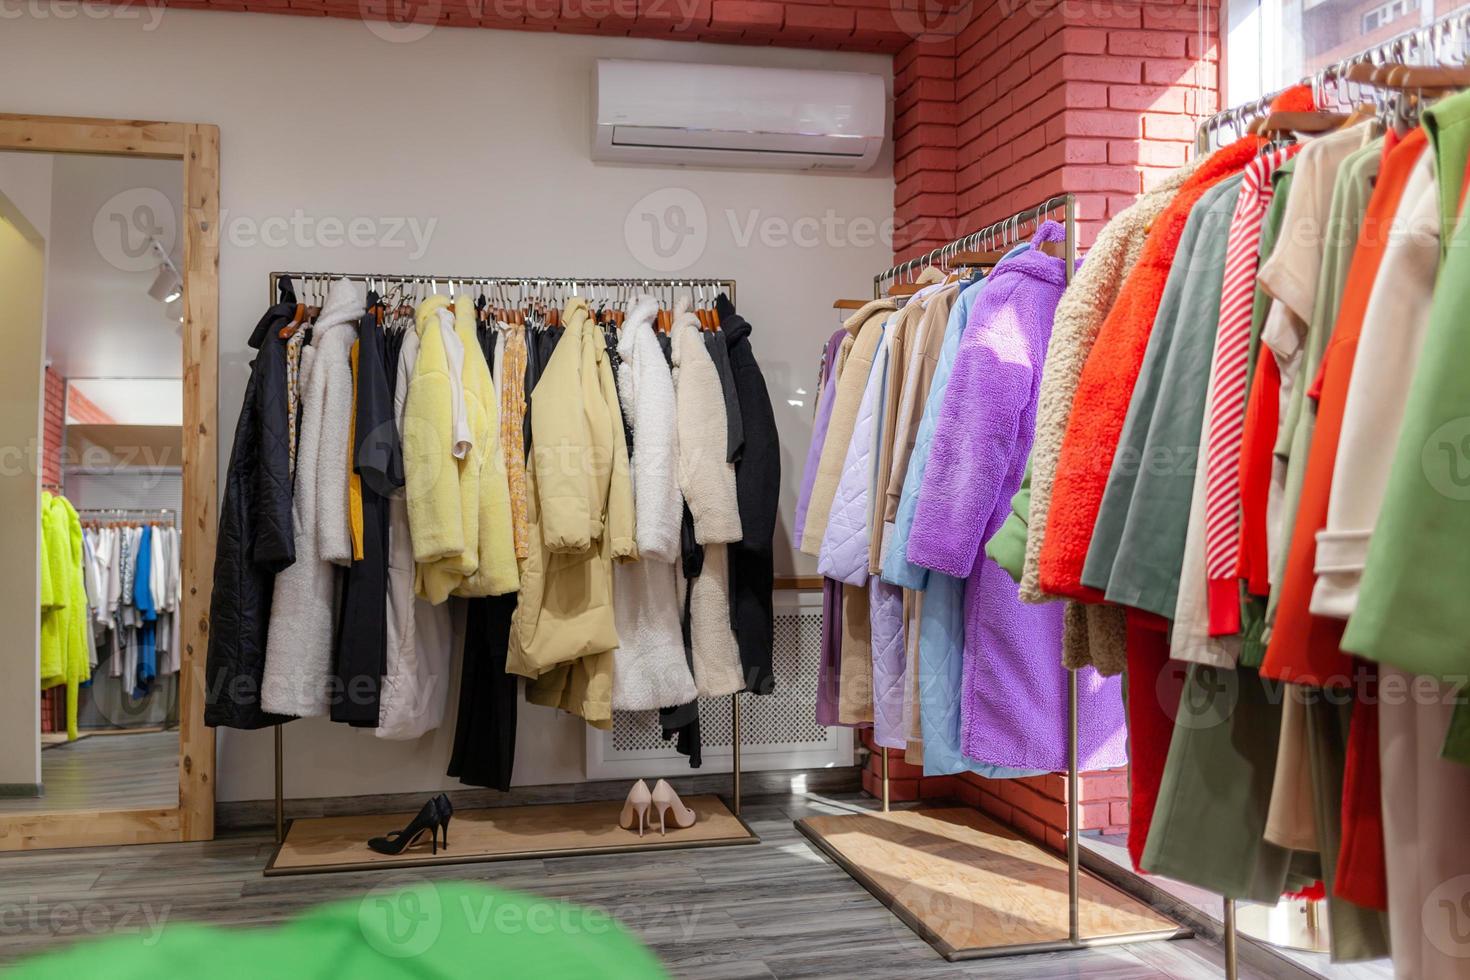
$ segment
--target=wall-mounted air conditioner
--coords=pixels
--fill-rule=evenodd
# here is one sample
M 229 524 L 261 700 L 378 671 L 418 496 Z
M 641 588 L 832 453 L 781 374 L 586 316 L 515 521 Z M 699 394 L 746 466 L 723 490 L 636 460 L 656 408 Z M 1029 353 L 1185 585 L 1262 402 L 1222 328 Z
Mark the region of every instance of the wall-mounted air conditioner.
M 859 73 L 599 59 L 595 69 L 593 159 L 609 162 L 763 169 L 866 171 L 876 163 L 886 135 L 886 89 L 882 76 Z

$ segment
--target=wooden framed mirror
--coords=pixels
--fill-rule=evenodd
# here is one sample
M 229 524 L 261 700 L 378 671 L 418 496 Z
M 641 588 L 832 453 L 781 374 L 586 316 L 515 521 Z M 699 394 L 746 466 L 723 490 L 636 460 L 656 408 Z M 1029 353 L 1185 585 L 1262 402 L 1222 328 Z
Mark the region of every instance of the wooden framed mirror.
M 0 851 L 212 839 L 214 832 L 215 733 L 204 725 L 205 668 L 218 503 L 217 380 L 218 370 L 219 130 L 213 125 L 0 114 L 0 154 L 53 154 L 59 160 L 75 154 L 130 160 L 172 160 L 181 163 L 182 179 L 175 259 L 164 248 L 160 265 L 178 276 L 177 284 L 149 287 L 146 271 L 140 289 L 168 308 L 169 330 L 180 337 L 182 361 L 175 381 L 182 405 L 177 428 L 179 505 L 170 525 L 177 528 L 177 549 L 169 558 L 179 568 L 169 615 L 177 617 L 170 666 L 176 669 L 177 801 L 131 806 L 98 793 L 95 806 L 84 795 L 48 808 L 41 762 L 41 725 L 31 720 L 36 736 L 34 770 L 21 746 L 6 747 L 17 754 L 16 773 L 35 772 L 34 792 L 27 794 L 27 779 L 0 778 Z M 42 467 L 8 466 L 0 476 L 0 520 L 7 524 L 3 539 L 15 543 L 13 577 L 0 580 L 0 606 L 14 657 L 36 656 L 42 636 L 41 588 Z M 0 441 L 15 447 L 46 445 L 38 420 L 47 413 L 35 403 L 48 383 L 43 339 L 51 319 L 44 300 L 17 304 L 5 326 L 17 384 L 5 386 L 6 414 L 18 422 Z M 0 187 L 0 229 L 19 250 L 43 237 Z M 0 704 L 0 715 L 14 707 L 29 720 L 42 715 L 24 700 L 41 694 L 24 684 Z M 12 279 L 37 267 L 11 262 Z M 43 245 L 39 269 L 49 277 L 49 258 Z

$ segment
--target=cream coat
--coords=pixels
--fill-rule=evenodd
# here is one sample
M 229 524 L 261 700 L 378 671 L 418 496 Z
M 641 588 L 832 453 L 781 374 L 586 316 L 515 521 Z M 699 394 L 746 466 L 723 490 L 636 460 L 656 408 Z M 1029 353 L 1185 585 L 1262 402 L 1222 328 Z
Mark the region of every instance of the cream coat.
M 404 740 L 416 738 L 441 725 L 447 698 L 452 640 L 449 603 L 434 605 L 414 594 L 415 566 L 406 501 L 402 492 L 389 499 L 389 522 L 386 670 L 382 681 L 379 725 L 375 733 L 379 738 Z M 394 398 L 395 419 L 401 430 L 406 406 L 408 384 L 416 365 L 419 341 L 416 331 L 408 331 L 402 342 Z
M 365 300 L 355 283 L 345 279 L 334 282 L 313 330 L 313 343 L 303 350 L 298 383 L 301 389 L 299 434 L 292 505 L 296 560 L 275 577 L 260 705 L 269 713 L 307 717 L 326 715 L 330 707 L 331 654 L 333 645 L 335 572 L 332 564 L 352 554 L 348 533 L 347 452 L 353 404 L 350 352 L 357 335 L 356 323 L 365 311 Z
M 678 446 L 677 467 L 680 488 L 693 518 L 695 538 L 701 544 L 726 543 L 742 540 L 742 531 L 736 492 L 735 470 L 724 448 L 727 444 L 726 409 L 719 374 L 702 338 L 697 317 L 685 310 L 677 315 L 671 332 Z
M 802 552 L 815 557 L 819 554 L 861 401 L 873 360 L 883 335 L 883 324 L 896 305 L 892 299 L 872 301 L 848 318 L 844 326 L 855 339 L 842 362 L 832 414 L 810 499 L 800 547 Z
M 626 443 L 612 373 L 600 335 L 590 323 L 585 299 L 572 298 L 562 316 L 565 331 L 532 394 L 532 454 L 527 476 L 530 553 L 522 564 L 520 600 L 512 620 L 507 671 L 535 679 L 527 688 L 528 701 L 567 709 L 599 727 L 611 727 L 614 649 L 619 645 L 612 598 L 612 561 L 637 557 L 633 504 Z

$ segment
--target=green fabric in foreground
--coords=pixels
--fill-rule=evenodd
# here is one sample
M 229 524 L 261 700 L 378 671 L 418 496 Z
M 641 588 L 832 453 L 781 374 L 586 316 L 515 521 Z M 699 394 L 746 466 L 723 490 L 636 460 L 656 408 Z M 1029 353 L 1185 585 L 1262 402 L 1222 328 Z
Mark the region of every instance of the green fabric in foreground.
M 269 928 L 230 928 L 168 923 L 162 913 L 142 921 L 133 933 L 83 943 L 19 964 L 6 976 L 34 980 L 105 976 L 112 980 L 159 980 L 207 977 L 216 980 L 251 977 L 331 978 L 432 978 L 535 977 L 539 980 L 610 978 L 617 980 L 660 980 L 668 976 L 655 958 L 606 911 L 460 882 L 403 884 L 402 879 L 376 887 L 360 897 L 313 908 L 287 924 Z

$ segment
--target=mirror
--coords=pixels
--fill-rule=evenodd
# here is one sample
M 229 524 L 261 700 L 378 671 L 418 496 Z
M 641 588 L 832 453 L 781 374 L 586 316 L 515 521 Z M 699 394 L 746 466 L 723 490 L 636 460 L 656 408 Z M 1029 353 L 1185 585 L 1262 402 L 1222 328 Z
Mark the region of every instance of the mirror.
M 179 807 L 179 680 L 181 664 L 183 354 L 182 197 L 184 164 L 179 160 L 76 154 L 0 153 L 0 246 L 8 295 L 42 311 L 42 337 L 28 337 L 3 370 L 8 383 L 39 392 L 22 417 L 41 422 L 33 458 L 42 493 L 26 507 L 39 521 L 30 565 L 17 560 L 11 574 L 40 575 L 40 636 L 2 648 L 3 669 L 32 700 L 0 715 L 7 752 L 0 759 L 0 815 Z

